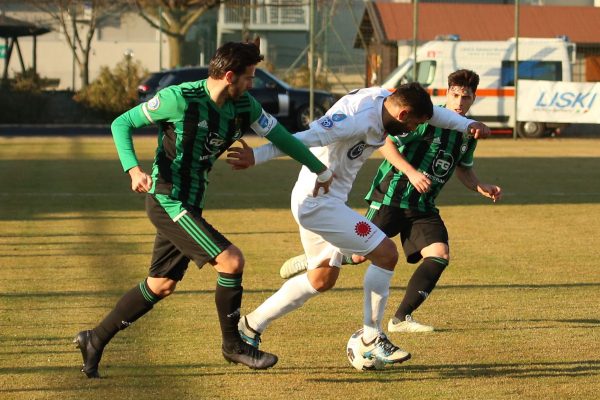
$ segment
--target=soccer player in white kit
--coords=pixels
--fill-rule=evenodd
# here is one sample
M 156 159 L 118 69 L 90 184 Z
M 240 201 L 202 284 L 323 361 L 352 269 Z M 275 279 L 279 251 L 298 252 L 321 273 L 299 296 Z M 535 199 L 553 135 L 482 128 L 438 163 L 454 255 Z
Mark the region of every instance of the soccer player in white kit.
M 311 123 L 309 129 L 294 135 L 302 142 L 332 171 L 335 177 L 327 193 L 314 193 L 314 175 L 304 166 L 292 191 L 291 206 L 293 215 L 299 226 L 300 236 L 308 262 L 308 271 L 285 282 L 280 289 L 253 311 L 240 319 L 239 328 L 242 339 L 258 348 L 261 334 L 272 321 L 298 308 L 311 298 L 333 287 L 338 277 L 343 255 L 360 254 L 371 261 L 364 278 L 363 356 L 370 358 L 375 357 L 388 364 L 403 362 L 411 357 L 409 353 L 392 344 L 382 331 L 381 325 L 392 276 L 398 257 L 396 245 L 378 228 L 363 216 L 346 205 L 347 198 L 357 173 L 372 152 L 383 145 L 388 134 L 399 135 L 414 130 L 417 125 L 427 121 L 432 125 L 464 132 L 469 132 L 477 137 L 489 135 L 489 128 L 483 124 L 463 117 L 449 110 L 433 106 L 429 95 L 417 82 L 398 87 L 394 92 L 379 88 L 367 88 L 354 91 L 340 99 L 322 118 Z M 228 162 L 236 169 L 243 169 L 284 154 L 269 143 L 252 150 L 241 140 L 242 147 L 231 147 L 228 156 Z

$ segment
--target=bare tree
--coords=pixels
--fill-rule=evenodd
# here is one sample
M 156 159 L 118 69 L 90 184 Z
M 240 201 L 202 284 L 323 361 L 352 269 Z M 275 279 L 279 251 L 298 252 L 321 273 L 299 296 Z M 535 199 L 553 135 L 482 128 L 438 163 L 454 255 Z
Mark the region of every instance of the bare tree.
M 185 38 L 190 29 L 205 12 L 217 7 L 226 0 L 132 0 L 138 8 L 140 15 L 153 27 L 157 29 L 161 29 L 167 36 L 169 44 L 169 66 L 173 67 L 181 65 L 182 55 L 182 50 Z
M 127 1 L 114 0 L 110 1 L 104 0 L 25 0 L 31 5 L 47 14 L 61 29 L 76 61 L 80 74 L 82 89 L 89 85 L 89 58 L 92 47 L 92 42 L 96 29 L 107 19 L 116 15 L 128 6 Z

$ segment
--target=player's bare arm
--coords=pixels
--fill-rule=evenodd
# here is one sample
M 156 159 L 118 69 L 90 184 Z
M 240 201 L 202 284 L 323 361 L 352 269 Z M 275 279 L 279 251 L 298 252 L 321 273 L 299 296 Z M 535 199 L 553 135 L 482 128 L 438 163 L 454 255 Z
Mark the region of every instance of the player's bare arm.
M 477 188 L 477 191 L 483 196 L 489 198 L 493 200 L 493 202 L 496 202 L 500 200 L 502 196 L 502 192 L 500 187 L 496 185 L 483 183 L 480 183 Z
M 483 183 L 479 180 L 474 171 L 473 168 L 468 168 L 459 166 L 456 170 L 456 174 L 458 178 L 463 184 L 463 185 L 469 189 L 477 192 L 483 196 L 492 199 L 493 202 L 500 200 L 502 196 L 502 191 L 500 187 L 496 185 L 491 184 Z
M 430 179 L 421 172 L 414 168 L 404 157 L 400 152 L 394 142 L 388 137 L 384 145 L 379 149 L 383 156 L 397 169 L 406 175 L 410 182 L 419 193 L 425 193 L 430 190 L 431 183 Z
M 128 172 L 131 178 L 131 187 L 133 191 L 140 193 L 145 193 L 149 191 L 152 186 L 152 178 L 142 170 L 138 165 L 128 170 Z

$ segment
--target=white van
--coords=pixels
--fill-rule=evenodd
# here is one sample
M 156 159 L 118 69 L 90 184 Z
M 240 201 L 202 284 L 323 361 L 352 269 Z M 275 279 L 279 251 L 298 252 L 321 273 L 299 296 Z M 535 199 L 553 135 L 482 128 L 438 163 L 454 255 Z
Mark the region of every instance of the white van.
M 474 41 L 436 40 L 428 42 L 419 47 L 417 51 L 417 80 L 430 91 L 434 104 L 444 104 L 447 87 L 447 77 L 453 71 L 464 68 L 475 71 L 480 77 L 480 83 L 477 92 L 477 99 L 468 116 L 485 123 L 492 128 L 514 128 L 514 75 L 515 39 L 504 41 Z M 570 82 L 572 78 L 572 64 L 575 57 L 575 45 L 561 38 L 519 38 L 519 80 L 560 81 Z M 413 73 L 414 59 L 408 58 L 397 67 L 385 80 L 381 87 L 394 88 L 400 84 L 413 81 Z M 519 121 L 516 132 L 522 137 L 539 137 L 551 130 L 565 125 L 560 123 L 533 121 Z

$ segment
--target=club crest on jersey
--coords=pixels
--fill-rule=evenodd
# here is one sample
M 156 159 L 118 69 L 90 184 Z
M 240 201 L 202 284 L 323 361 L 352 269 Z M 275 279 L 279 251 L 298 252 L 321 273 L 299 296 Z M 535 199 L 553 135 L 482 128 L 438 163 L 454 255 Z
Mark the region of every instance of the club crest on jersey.
M 234 129 L 233 139 L 235 140 L 239 139 L 242 135 L 242 126 L 243 120 L 241 117 L 237 116 L 234 121 L 235 128 Z
M 369 235 L 371 232 L 371 226 L 367 223 L 363 221 L 361 221 L 356 224 L 354 229 L 356 234 L 361 237 L 365 237 Z
M 347 118 L 347 117 L 345 114 L 341 113 L 336 113 L 331 116 L 332 121 L 337 122 L 341 121 Z
M 152 111 L 156 111 L 160 106 L 160 101 L 158 97 L 159 96 L 155 96 L 147 102 L 147 108 Z
M 467 150 L 467 146 L 466 144 L 462 144 L 460 148 L 461 155 L 462 154 L 464 154 Z
M 451 153 L 447 153 L 443 150 L 439 150 L 432 164 L 433 168 L 433 172 L 435 176 L 439 177 L 443 177 L 448 174 L 452 167 L 454 163 L 454 158 Z
M 364 141 L 360 141 L 351 148 L 348 150 L 347 154 L 348 158 L 352 160 L 356 159 L 361 156 L 367 145 Z
M 327 116 L 324 116 L 318 120 L 319 124 L 325 128 L 325 129 L 329 129 L 334 126 L 333 125 L 334 123 L 332 119 Z
M 226 141 L 216 132 L 210 131 L 207 136 L 204 145 L 206 152 L 212 155 L 217 153 L 221 151 L 221 147 Z

